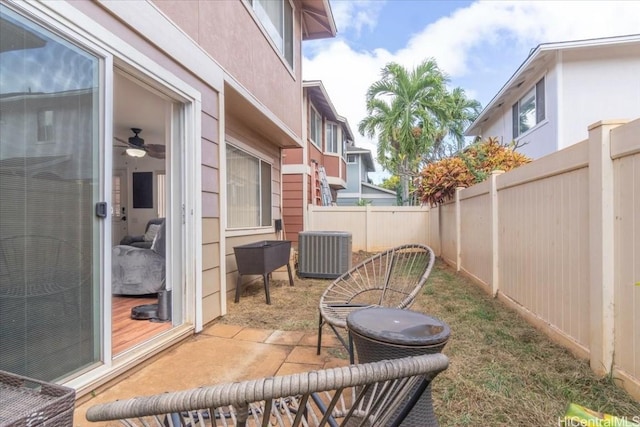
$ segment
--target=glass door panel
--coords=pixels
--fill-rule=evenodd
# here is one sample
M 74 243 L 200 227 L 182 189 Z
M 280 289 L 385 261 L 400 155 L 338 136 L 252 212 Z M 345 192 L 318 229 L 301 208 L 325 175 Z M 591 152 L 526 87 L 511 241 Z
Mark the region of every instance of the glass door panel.
M 99 232 L 99 223 L 94 213 L 99 194 L 99 59 L 88 52 L 21 16 L 5 6 L 0 6 L 0 369 L 48 381 L 66 377 L 99 360 Z

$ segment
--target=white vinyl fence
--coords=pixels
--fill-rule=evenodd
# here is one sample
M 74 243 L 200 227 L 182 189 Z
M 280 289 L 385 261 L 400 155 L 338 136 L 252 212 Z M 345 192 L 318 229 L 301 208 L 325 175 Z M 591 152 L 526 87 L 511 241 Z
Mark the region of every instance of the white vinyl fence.
M 589 359 L 592 369 L 599 374 L 613 374 L 631 394 L 640 400 L 640 119 L 629 123 L 600 122 L 589 128 L 589 139 L 504 174 L 495 172 L 490 180 L 466 189 L 458 189 L 455 200 L 432 210 L 432 217 L 439 210 L 441 257 L 517 310 L 530 321 L 577 355 Z
M 427 244 L 430 240 L 431 228 L 429 224 L 429 209 L 425 207 L 375 206 L 355 206 L 351 207 L 335 206 L 308 206 L 308 231 L 344 231 L 352 233 L 352 251 L 377 252 L 404 244 L 415 243 Z
M 598 374 L 612 374 L 636 399 L 640 399 L 640 119 L 632 122 L 599 122 L 589 127 L 589 139 L 520 167 L 508 173 L 494 172 L 489 180 L 469 188 L 457 190 L 455 200 L 436 208 L 380 207 L 310 207 L 308 213 L 311 230 L 350 231 L 353 237 L 353 250 L 377 251 L 405 243 L 425 243 L 432 247 L 440 257 L 474 280 L 488 292 L 496 296 L 573 353 L 589 360 L 592 368 Z

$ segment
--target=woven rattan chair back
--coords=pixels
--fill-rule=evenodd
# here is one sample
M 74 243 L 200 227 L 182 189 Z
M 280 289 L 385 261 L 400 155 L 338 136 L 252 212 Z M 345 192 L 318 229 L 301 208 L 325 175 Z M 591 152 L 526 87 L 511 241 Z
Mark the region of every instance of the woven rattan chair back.
M 187 426 L 353 426 L 398 426 L 410 411 L 436 375 L 448 367 L 448 357 L 439 353 L 308 372 L 277 377 L 272 377 L 136 398 L 95 405 L 87 410 L 88 421 L 120 420 L 123 425 L 168 427 Z M 424 427 L 437 425 L 435 422 Z
M 335 334 L 349 352 L 353 363 L 353 352 L 352 345 L 347 343 L 342 335 L 346 330 L 346 318 L 352 311 L 368 307 L 377 306 L 405 309 L 410 307 L 426 282 L 434 264 L 435 258 L 433 251 L 429 246 L 417 244 L 408 244 L 393 248 L 373 256 L 355 266 L 333 281 L 321 296 L 319 306 L 319 320 L 317 354 L 321 352 L 322 330 L 324 325 L 329 325 Z

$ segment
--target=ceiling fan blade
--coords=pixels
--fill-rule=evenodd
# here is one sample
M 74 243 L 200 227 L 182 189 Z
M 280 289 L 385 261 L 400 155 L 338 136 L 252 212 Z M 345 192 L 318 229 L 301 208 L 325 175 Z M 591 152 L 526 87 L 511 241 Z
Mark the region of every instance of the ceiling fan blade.
M 114 140 L 115 140 L 127 146 L 131 145 L 128 142 L 124 140 L 114 136 Z
M 145 144 L 144 148 L 151 157 L 159 158 L 160 159 L 164 159 L 166 155 L 166 148 L 164 145 L 154 144 Z

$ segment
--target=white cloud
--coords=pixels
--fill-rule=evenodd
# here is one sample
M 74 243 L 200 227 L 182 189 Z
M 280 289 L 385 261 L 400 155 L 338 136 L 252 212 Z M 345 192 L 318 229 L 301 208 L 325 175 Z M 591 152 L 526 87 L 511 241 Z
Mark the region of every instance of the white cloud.
M 499 67 L 501 63 L 482 55 L 487 51 L 499 52 L 523 61 L 531 49 L 542 43 L 640 33 L 640 1 L 479 1 L 426 25 L 423 30 L 407 37 L 406 45 L 395 52 L 390 52 L 381 47 L 373 50 L 356 49 L 339 33 L 337 39 L 314 42 L 312 58 L 304 58 L 303 71 L 305 80 L 322 80 L 338 112 L 348 119 L 356 138 L 356 144 L 372 150 L 375 157 L 375 143 L 360 136 L 357 131 L 358 122 L 366 115 L 365 94 L 368 87 L 380 77 L 380 70 L 387 62 L 394 61 L 411 68 L 426 58 L 434 57 L 441 68 L 453 79 L 465 77 L 473 78 L 479 71 Z M 332 7 L 339 30 L 350 26 L 358 31 L 365 27 L 374 28 L 382 2 L 370 2 L 332 1 Z M 480 87 L 463 87 L 472 96 Z M 505 81 L 492 82 L 496 93 Z M 402 31 L 402 22 L 396 27 L 388 31 Z M 509 75 L 514 72 L 515 68 L 508 71 Z M 483 85 L 480 80 L 475 85 Z
M 378 16 L 386 2 L 378 0 L 343 0 L 335 1 L 330 2 L 337 28 L 339 33 L 351 28 L 359 35 L 364 28 L 373 29 L 377 24 Z

